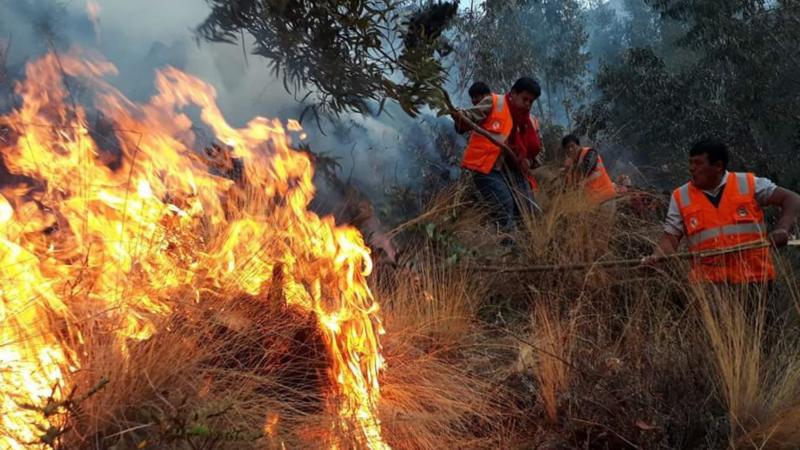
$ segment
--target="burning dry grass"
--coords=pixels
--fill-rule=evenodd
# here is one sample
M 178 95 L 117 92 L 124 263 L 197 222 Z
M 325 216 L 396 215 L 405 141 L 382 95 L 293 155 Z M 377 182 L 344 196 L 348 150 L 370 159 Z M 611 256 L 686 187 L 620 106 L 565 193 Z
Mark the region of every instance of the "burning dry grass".
M 333 425 L 334 419 L 326 415 L 322 395 L 329 387 L 323 373 L 328 364 L 325 350 L 312 318 L 286 308 L 249 298 L 222 300 L 208 308 L 192 302 L 174 304 L 178 312 L 160 322 L 152 338 L 142 341 L 130 341 L 121 346 L 113 330 L 103 331 L 96 329 L 84 335 L 80 346 L 82 367 L 69 380 L 79 396 L 102 380 L 108 381 L 101 389 L 63 413 L 65 432 L 52 447 L 65 449 L 82 448 L 225 448 L 238 449 L 286 445 L 292 448 L 307 446 L 321 424 Z M 310 426 L 309 416 L 317 417 L 316 423 Z
M 175 314 L 159 323 L 153 337 L 141 342 L 130 342 L 122 353 L 113 332 L 86 335 L 80 347 L 85 363 L 71 381 L 82 393 L 103 378 L 109 382 L 66 415 L 68 432 L 59 438 L 56 448 L 203 448 L 319 448 L 323 440 L 347 447 L 355 441 L 346 429 L 331 433 L 337 421 L 324 410 L 328 379 L 323 374 L 328 365 L 326 353 L 312 316 L 305 316 L 282 305 L 254 298 L 221 296 L 212 303 L 175 302 Z M 480 343 L 484 335 L 476 314 L 486 294 L 475 278 L 459 267 L 437 265 L 431 258 L 412 273 L 398 272 L 377 290 L 384 305 L 387 334 L 383 342 L 385 358 L 390 369 L 382 378 L 382 399 L 380 413 L 385 439 L 393 448 L 414 449 L 502 447 L 507 435 L 500 430 L 509 423 L 509 392 L 498 381 L 479 374 L 479 366 L 489 349 Z
M 363 274 L 369 265 L 360 236 L 306 211 L 311 191 L 309 163 L 288 150 L 280 127 L 255 120 L 246 131 L 229 129 L 210 102 L 207 87 L 174 71 L 160 78 L 161 98 L 117 119 L 137 125 L 138 115 L 172 117 L 167 123 L 188 125 L 188 118 L 169 109 L 192 100 L 204 104 L 204 118 L 248 153 L 251 143 L 273 136 L 267 163 L 248 170 L 245 177 L 275 181 L 242 189 L 199 168 L 186 145 L 189 128 L 143 139 L 152 152 L 136 161 L 154 160 L 159 170 L 144 170 L 130 162 L 124 180 L 102 163 L 93 167 L 106 182 L 87 205 L 89 186 L 79 183 L 78 194 L 53 187 L 81 172 L 93 156 L 88 129 L 78 137 L 69 131 L 27 135 L 26 127 L 17 126 L 3 156 L 18 163 L 11 168 L 31 176 L 45 168 L 53 171 L 40 190 L 5 190 L 0 205 L 0 231 L 4 277 L 2 316 L 1 361 L 14 363 L 0 373 L 4 382 L 0 442 L 14 442 L 14 448 L 100 449 L 167 448 L 214 449 L 356 447 L 419 449 L 458 448 L 797 448 L 800 444 L 800 354 L 796 319 L 773 314 L 782 300 L 796 313 L 797 279 L 784 275 L 778 290 L 754 295 L 686 287 L 682 263 L 656 271 L 625 269 L 499 273 L 481 271 L 477 262 L 498 257 L 501 236 L 485 224 L 485 214 L 464 204 L 465 192 L 459 187 L 440 197 L 430 212 L 407 229 L 407 267 L 381 270 L 370 281 L 379 301 L 374 303 Z M 657 225 L 641 217 L 593 209 L 571 192 L 544 201 L 545 215 L 527 218 L 503 264 L 558 264 L 626 258 L 647 253 Z M 45 78 L 27 88 L 35 99 L 24 110 L 45 121 L 59 77 L 53 59 L 35 67 Z M 70 169 L 46 166 L 26 152 L 38 148 L 52 159 L 78 152 Z M 70 61 L 65 69 L 92 78 L 107 68 Z M 106 107 L 131 107 L 104 83 Z M 184 159 L 192 160 L 166 182 L 158 175 Z M 131 217 L 122 195 L 142 204 L 142 217 Z M 56 108 L 60 122 L 82 116 L 61 104 Z M 155 150 L 181 148 L 167 165 Z M 82 220 L 99 228 L 90 236 L 80 235 Z M 386 330 L 380 343 L 379 302 Z M 99 256 L 90 244 L 106 246 Z M 38 258 L 18 259 L 25 252 Z
M 437 448 L 442 444 L 476 447 L 498 440 L 490 431 L 503 397 L 502 389 L 473 374 L 471 350 L 479 288 L 462 273 L 450 272 L 421 261 L 416 281 L 397 278 L 390 302 L 396 335 L 386 341 L 386 358 L 381 353 L 379 307 L 365 281 L 372 264 L 359 233 L 307 210 L 313 193 L 309 158 L 290 150 L 285 129 L 279 122 L 256 118 L 241 129 L 230 128 L 214 103 L 213 88 L 170 67 L 157 75 L 157 95 L 147 104 L 131 103 L 101 77 L 116 70 L 111 64 L 73 55 L 50 55 L 28 66 L 27 79 L 16 87 L 23 106 L 0 118 L 11 131 L 3 146 L 3 161 L 13 173 L 26 177 L 28 185 L 5 189 L 0 197 L 0 231 L 2 343 L 0 361 L 18 365 L 3 372 L 1 444 L 13 448 L 163 448 L 364 447 Z M 243 161 L 244 170 L 236 174 L 228 159 L 199 156 L 191 120 L 182 109 L 196 104 L 204 127 L 229 146 L 231 155 Z M 63 84 L 67 75 L 99 92 L 94 105 L 111 125 L 105 139 L 98 138 L 86 119 L 87 113 Z M 379 375 L 385 359 L 396 368 L 385 384 L 387 401 L 380 402 Z M 114 152 L 100 145 L 116 139 Z M 382 433 L 379 417 L 385 420 L 387 431 Z

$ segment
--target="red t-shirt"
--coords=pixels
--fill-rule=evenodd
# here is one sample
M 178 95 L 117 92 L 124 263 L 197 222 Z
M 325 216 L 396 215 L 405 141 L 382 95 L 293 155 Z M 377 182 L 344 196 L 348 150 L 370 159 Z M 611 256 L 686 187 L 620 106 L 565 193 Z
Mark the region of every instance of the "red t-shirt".
M 521 129 L 515 126 L 508 140 L 509 145 L 517 154 L 520 159 L 526 159 L 533 161 L 540 152 L 542 148 L 541 139 L 538 133 L 532 124 Z M 527 121 L 531 122 L 530 117 Z

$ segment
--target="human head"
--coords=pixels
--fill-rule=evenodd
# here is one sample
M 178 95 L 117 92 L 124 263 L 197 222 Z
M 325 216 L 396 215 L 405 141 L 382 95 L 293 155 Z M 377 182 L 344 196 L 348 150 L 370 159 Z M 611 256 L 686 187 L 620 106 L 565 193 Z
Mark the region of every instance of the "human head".
M 695 143 L 690 149 L 689 166 L 689 171 L 692 179 L 692 183 L 699 189 L 708 190 L 716 188 L 720 183 L 728 165 L 729 159 L 729 154 L 727 146 L 721 141 L 714 139 L 705 139 Z
M 568 134 L 562 138 L 561 144 L 567 155 L 573 156 L 577 155 L 580 150 L 580 140 L 576 135 L 572 134 Z
M 468 92 L 471 99 L 472 104 L 476 105 L 486 96 L 491 94 L 491 90 L 489 86 L 485 83 L 481 81 L 476 81 L 469 87 Z
M 526 111 L 530 111 L 533 102 L 537 100 L 541 94 L 541 87 L 536 81 L 528 77 L 524 77 L 517 80 L 511 88 L 510 96 L 510 100 L 513 106 L 518 109 L 522 109 Z

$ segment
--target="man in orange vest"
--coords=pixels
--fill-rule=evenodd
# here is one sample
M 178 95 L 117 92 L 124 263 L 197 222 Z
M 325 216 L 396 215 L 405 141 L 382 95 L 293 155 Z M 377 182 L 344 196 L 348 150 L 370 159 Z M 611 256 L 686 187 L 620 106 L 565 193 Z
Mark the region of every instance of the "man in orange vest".
M 616 189 L 604 165 L 602 158 L 595 149 L 588 147 L 581 147 L 579 138 L 573 134 L 569 134 L 562 139 L 562 147 L 567 155 L 565 168 L 568 184 L 574 185 L 580 183 L 587 197 L 592 203 L 599 204 L 608 203 L 616 197 Z
M 789 233 L 800 210 L 800 195 L 780 187 L 768 179 L 743 172 L 728 172 L 729 153 L 726 144 L 716 140 L 701 140 L 690 149 L 689 169 L 691 180 L 674 191 L 671 198 L 663 235 L 649 261 L 655 257 L 674 253 L 683 237 L 687 238 L 690 251 L 722 250 L 768 239 L 776 247 L 786 246 L 789 239 Z M 775 279 L 775 270 L 770 249 L 763 247 L 716 256 L 697 258 L 693 261 L 690 279 L 696 282 L 704 282 L 734 284 L 764 283 Z M 767 236 L 763 208 L 769 205 L 781 207 L 781 214 L 773 231 Z
M 528 202 L 532 197 L 527 181 L 518 169 L 521 165 L 517 158 L 513 161 L 504 161 L 514 155 L 503 155 L 501 148 L 485 137 L 477 133 L 471 133 L 460 167 L 471 171 L 477 189 L 483 199 L 492 205 L 498 223 L 504 231 L 513 228 L 521 213 L 518 204 Z M 461 110 L 460 114 L 492 134 L 497 141 L 505 143 L 512 131 L 514 124 L 512 115 L 513 111 L 522 109 L 529 112 L 532 104 L 541 94 L 541 89 L 537 82 L 529 78 L 521 78 L 515 82 L 507 95 L 495 94 L 484 95 L 472 108 Z M 462 133 L 470 130 L 456 115 L 455 120 L 456 130 Z M 504 163 L 511 169 L 503 172 Z

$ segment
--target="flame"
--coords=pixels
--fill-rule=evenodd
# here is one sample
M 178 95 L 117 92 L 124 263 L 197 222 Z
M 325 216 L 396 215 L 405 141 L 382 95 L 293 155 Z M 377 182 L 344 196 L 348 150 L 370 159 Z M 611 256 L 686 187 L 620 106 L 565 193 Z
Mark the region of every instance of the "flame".
M 372 268 L 368 249 L 356 229 L 336 225 L 332 217 L 320 217 L 307 209 L 314 193 L 312 166 L 306 155 L 291 150 L 281 121 L 257 117 L 238 130 L 227 123 L 215 102 L 215 89 L 196 78 L 170 67 L 156 73 L 156 94 L 145 104 L 131 102 L 102 78 L 116 73 L 116 67 L 102 59 L 73 50 L 64 55 L 49 54 L 27 65 L 25 80 L 14 86 L 22 106 L 1 117 L 0 122 L 11 130 L 10 139 L 0 142 L 3 159 L 11 172 L 34 180 L 30 186 L 6 187 L 0 200 L 0 320 L 4 325 L 0 332 L 1 400 L 4 416 L 0 422 L 0 448 L 19 449 L 36 440 L 38 428 L 54 421 L 25 405 L 42 405 L 48 397 L 61 398 L 53 387 L 69 385 L 69 375 L 80 367 L 80 352 L 65 342 L 63 329 L 54 329 L 54 317 L 69 325 L 68 334 L 80 335 L 80 318 L 103 310 L 103 325 L 115 330 L 123 353 L 127 342 L 151 337 L 160 320 L 172 311 L 171 296 L 189 291 L 198 300 L 202 289 L 245 293 L 262 297 L 278 290 L 286 304 L 314 314 L 330 357 L 328 406 L 337 418 L 337 425 L 355 434 L 361 446 L 386 449 L 376 411 L 380 395 L 378 376 L 383 366 L 378 335 L 383 333 L 376 304 L 365 280 Z M 183 110 L 190 105 L 200 111 L 200 122 L 244 164 L 241 179 L 212 174 L 213 162 L 197 153 L 196 125 Z M 100 140 L 90 126 L 89 110 L 74 102 L 62 79 L 66 74 L 96 93 L 91 117 L 102 116 L 113 125 L 113 136 Z M 236 207 L 229 199 L 244 184 L 250 200 Z

